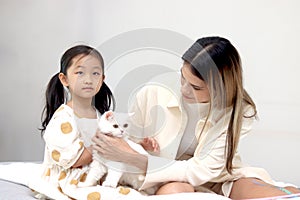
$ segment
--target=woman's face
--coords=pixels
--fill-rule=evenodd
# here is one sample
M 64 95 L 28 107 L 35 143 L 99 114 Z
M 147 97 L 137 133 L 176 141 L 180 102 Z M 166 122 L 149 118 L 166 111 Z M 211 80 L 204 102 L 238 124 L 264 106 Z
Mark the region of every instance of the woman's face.
M 188 103 L 205 103 L 209 102 L 210 98 L 209 91 L 207 86 L 205 82 L 196 76 L 192 73 L 190 64 L 186 63 L 184 63 L 182 68 L 181 69 L 181 92 L 183 100 Z

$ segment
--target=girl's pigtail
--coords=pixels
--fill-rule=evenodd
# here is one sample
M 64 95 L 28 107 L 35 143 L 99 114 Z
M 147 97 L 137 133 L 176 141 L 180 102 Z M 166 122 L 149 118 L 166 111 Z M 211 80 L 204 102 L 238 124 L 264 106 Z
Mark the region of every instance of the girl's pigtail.
M 110 109 L 114 110 L 115 108 L 115 100 L 111 91 L 107 85 L 106 85 L 104 81 L 103 83 L 100 90 L 95 96 L 95 106 L 102 115 L 105 111 L 111 110 Z
M 42 128 L 40 128 L 41 133 L 43 134 L 51 118 L 60 105 L 64 103 L 65 99 L 64 94 L 64 89 L 59 79 L 59 73 L 57 73 L 51 78 L 48 84 L 46 92 L 46 103 L 42 113 Z

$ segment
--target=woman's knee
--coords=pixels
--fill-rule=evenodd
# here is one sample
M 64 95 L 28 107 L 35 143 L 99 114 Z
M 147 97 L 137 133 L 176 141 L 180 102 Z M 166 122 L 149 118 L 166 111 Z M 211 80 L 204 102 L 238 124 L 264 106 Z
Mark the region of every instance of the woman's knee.
M 163 185 L 158 189 L 156 193 L 157 195 L 168 194 L 178 193 L 189 192 L 194 192 L 194 188 L 191 184 L 182 182 L 171 182 Z

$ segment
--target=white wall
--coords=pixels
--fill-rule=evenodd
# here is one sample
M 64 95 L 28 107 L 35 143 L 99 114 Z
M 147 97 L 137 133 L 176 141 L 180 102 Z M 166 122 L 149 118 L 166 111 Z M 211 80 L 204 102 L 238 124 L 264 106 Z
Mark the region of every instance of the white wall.
M 243 146 L 241 150 L 247 162 L 267 168 L 272 174 L 275 179 L 286 180 L 300 185 L 300 178 L 297 171 L 300 167 L 297 158 L 300 144 L 299 135 L 300 130 L 298 126 L 300 106 L 300 86 L 298 57 L 300 41 L 298 37 L 300 33 L 299 13 L 300 1 L 296 0 L 250 0 L 244 1 L 232 0 L 228 1 L 216 0 L 207 1 L 197 0 L 182 1 L 178 0 L 150 1 L 145 0 L 85 1 L 39 1 L 29 0 L 20 2 L 16 0 L 1 0 L 0 5 L 0 22 L 1 26 L 0 41 L 0 64 L 1 68 L 0 91 L 1 96 L 0 113 L 0 161 L 17 160 L 41 160 L 43 156 L 43 143 L 37 129 L 40 125 L 40 117 L 45 87 L 50 77 L 59 70 L 59 58 L 68 47 L 81 42 L 98 47 L 113 37 L 128 31 L 137 30 L 143 28 L 164 29 L 183 35 L 192 41 L 202 36 L 217 35 L 230 39 L 240 52 L 243 63 L 246 88 L 258 105 L 260 120 L 256 125 L 252 134 L 242 142 Z M 116 76 L 107 76 L 107 82 L 112 84 L 118 80 Z M 144 63 L 143 57 L 139 55 L 137 64 Z M 122 48 L 122 44 L 112 47 L 116 49 Z

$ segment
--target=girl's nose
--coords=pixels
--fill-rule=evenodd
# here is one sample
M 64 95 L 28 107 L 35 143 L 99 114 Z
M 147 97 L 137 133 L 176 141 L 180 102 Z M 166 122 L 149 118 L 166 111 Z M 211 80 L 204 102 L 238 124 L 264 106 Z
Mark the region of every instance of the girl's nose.
M 91 84 L 92 83 L 91 76 L 90 75 L 86 75 L 84 81 L 85 84 Z

